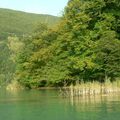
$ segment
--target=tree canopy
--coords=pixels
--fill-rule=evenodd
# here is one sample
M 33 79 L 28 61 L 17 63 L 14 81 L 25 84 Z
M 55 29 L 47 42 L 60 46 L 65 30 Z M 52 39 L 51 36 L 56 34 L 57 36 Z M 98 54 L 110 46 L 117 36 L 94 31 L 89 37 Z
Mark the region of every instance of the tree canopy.
M 112 81 L 119 77 L 120 77 L 120 0 L 69 0 L 68 4 L 65 8 L 62 20 L 59 25 L 55 28 L 49 28 L 44 24 L 39 24 L 33 33 L 27 37 L 22 38 L 19 43 L 18 48 L 22 47 L 21 51 L 17 53 L 17 55 L 15 58 L 16 65 L 16 69 L 14 79 L 19 81 L 22 84 L 28 87 L 55 86 L 65 86 L 79 82 L 93 81 L 95 80 L 101 82 L 105 81 L 107 77 Z

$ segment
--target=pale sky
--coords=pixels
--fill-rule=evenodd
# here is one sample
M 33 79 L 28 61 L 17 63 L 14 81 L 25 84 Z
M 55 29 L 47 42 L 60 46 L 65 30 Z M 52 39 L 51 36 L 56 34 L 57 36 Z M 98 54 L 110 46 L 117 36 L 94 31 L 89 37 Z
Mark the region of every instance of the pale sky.
M 42 14 L 48 14 L 52 15 L 59 16 L 61 15 L 64 8 L 67 4 L 68 0 L 0 0 L 0 8 L 5 8 L 17 10 L 28 12 Z

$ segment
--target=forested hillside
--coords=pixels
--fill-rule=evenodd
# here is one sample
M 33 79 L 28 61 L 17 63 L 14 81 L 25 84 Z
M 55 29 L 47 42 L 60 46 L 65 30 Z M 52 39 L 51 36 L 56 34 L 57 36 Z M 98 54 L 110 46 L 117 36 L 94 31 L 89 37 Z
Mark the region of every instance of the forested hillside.
M 29 34 L 33 31 L 35 26 L 41 22 L 41 23 L 45 22 L 44 23 L 48 24 L 48 26 L 52 26 L 58 23 L 59 19 L 59 18 L 54 16 L 48 15 L 36 14 L 28 13 L 17 11 L 6 9 L 4 9 L 0 8 L 0 39 L 6 38 L 6 36 L 13 34 L 18 35 Z
M 31 87 L 50 86 L 64 86 L 76 83 L 77 82 L 81 82 L 94 81 L 103 82 L 107 80 L 114 81 L 120 77 L 120 13 L 120 1 L 118 0 L 85 0 L 86 1 L 80 0 L 70 0 L 66 8 L 65 9 L 62 21 L 58 27 L 58 29 L 50 29 L 46 26 L 42 24 L 39 27 L 33 34 L 31 37 L 24 38 L 23 46 L 24 49 L 18 55 L 15 60 L 16 64 L 15 80 L 19 81 L 23 85 Z
M 49 27 L 53 27 L 59 22 L 60 18 L 54 16 L 48 15 L 36 14 L 28 13 L 17 11 L 12 10 L 8 9 L 4 9 L 0 8 L 0 84 L 5 84 L 7 82 L 11 81 L 13 74 L 15 70 L 15 64 L 13 60 L 11 59 L 12 57 L 12 53 L 9 48 L 8 44 L 9 40 L 9 36 L 16 36 L 20 37 L 27 36 L 31 35 L 35 28 L 39 23 L 46 23 Z M 14 39 L 12 43 L 14 48 L 15 46 L 16 48 L 15 44 Z
M 38 25 L 32 34 L 22 37 L 24 38 L 19 38 L 15 36 L 9 37 L 8 41 L 8 45 L 10 52 L 10 57 L 13 62 L 15 66 L 15 70 L 13 74 L 14 75 L 12 80 L 17 81 L 22 85 L 31 88 L 37 88 L 45 86 L 68 86 L 76 83 L 97 81 L 98 82 L 105 82 L 106 80 L 113 81 L 120 79 L 120 0 L 69 0 L 68 4 L 64 10 L 64 14 L 60 23 L 56 28 L 50 28 L 45 24 L 42 23 Z

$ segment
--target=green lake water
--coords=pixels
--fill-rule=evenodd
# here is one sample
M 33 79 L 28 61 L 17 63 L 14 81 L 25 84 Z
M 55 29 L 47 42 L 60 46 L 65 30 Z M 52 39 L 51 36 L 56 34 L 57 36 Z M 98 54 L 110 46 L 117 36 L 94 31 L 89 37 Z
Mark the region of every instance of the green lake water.
M 28 91 L 10 92 L 1 90 L 0 93 L 0 120 L 120 120 L 120 95 L 99 96 L 93 97 L 81 97 L 72 99 L 62 97 L 57 90 L 37 90 L 39 91 L 32 90 Z

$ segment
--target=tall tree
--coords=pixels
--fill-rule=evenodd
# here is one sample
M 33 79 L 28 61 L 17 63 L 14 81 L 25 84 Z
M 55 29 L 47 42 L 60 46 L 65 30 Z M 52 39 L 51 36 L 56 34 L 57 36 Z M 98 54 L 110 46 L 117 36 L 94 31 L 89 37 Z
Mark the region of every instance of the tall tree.
M 120 63 L 119 54 L 120 53 L 119 49 L 120 43 L 119 44 L 120 35 L 119 33 L 120 27 L 119 23 L 120 15 L 118 11 L 120 11 L 120 4 L 119 0 L 70 0 L 68 3 L 67 7 L 65 9 L 64 20 L 64 24 L 62 28 L 62 33 L 60 37 L 61 44 L 61 53 L 67 53 L 68 64 L 69 73 L 70 78 L 72 78 L 76 80 L 84 79 L 85 81 L 87 80 L 94 79 L 98 79 L 98 80 L 102 78 L 104 80 L 106 75 L 110 76 L 108 77 L 119 76 L 120 74 L 120 65 L 116 65 Z M 100 54 L 103 54 L 100 59 L 98 61 Z M 106 61 L 106 63 L 104 59 L 108 59 Z

